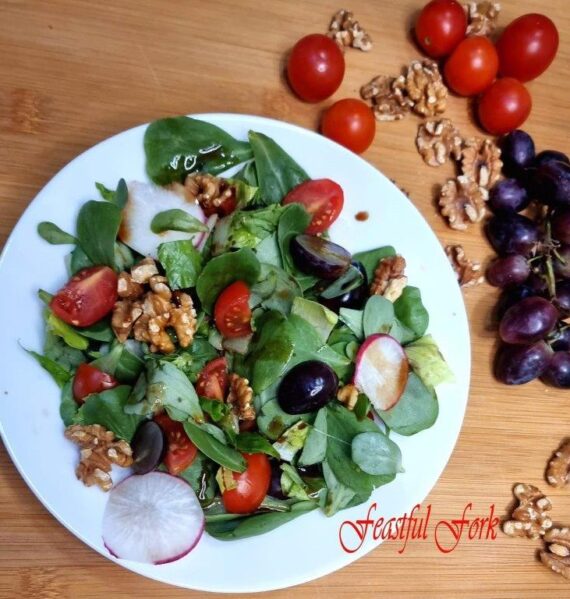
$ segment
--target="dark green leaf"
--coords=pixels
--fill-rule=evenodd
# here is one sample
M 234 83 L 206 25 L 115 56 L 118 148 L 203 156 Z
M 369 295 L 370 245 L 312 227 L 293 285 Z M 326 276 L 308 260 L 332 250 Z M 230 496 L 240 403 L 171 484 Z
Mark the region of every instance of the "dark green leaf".
M 182 209 L 170 209 L 156 214 L 152 220 L 150 226 L 152 233 L 159 234 L 169 231 L 179 231 L 189 233 L 206 232 L 210 229 L 198 219 Z
M 224 444 L 207 432 L 202 427 L 191 421 L 185 421 L 184 428 L 188 436 L 194 445 L 209 458 L 218 464 L 236 472 L 244 472 L 246 468 L 246 463 L 242 455 L 234 449 Z
M 340 308 L 339 314 L 340 320 L 344 322 L 350 329 L 359 340 L 364 339 L 363 318 L 364 313 L 363 310 L 358 310 L 346 308 Z
M 326 288 L 321 294 L 322 297 L 326 299 L 331 299 L 343 295 L 360 286 L 363 284 L 364 279 L 362 274 L 358 268 L 351 264 L 343 275 L 342 275 Z
M 115 204 L 122 209 L 126 205 L 128 198 L 128 189 L 124 179 L 120 179 L 116 191 L 112 191 L 97 181 L 95 185 L 102 198 L 107 201 Z
M 301 420 L 308 421 L 310 414 L 291 415 L 284 412 L 280 407 L 276 399 L 272 399 L 263 404 L 260 414 L 257 419 L 257 423 L 260 431 L 269 439 L 275 441 L 290 427 Z
M 241 452 L 250 453 L 263 453 L 279 459 L 279 454 L 266 438 L 258 433 L 252 432 L 243 432 L 236 436 L 235 443 L 236 449 Z
M 394 442 L 381 432 L 366 432 L 358 434 L 352 439 L 351 450 L 352 459 L 364 472 L 374 475 L 391 475 L 396 473 L 403 472 L 401 463 L 402 459 L 400 448 Z
M 249 139 L 253 153 L 262 202 L 266 204 L 276 204 L 281 202 L 288 192 L 301 183 L 309 179 L 307 173 L 272 139 L 261 133 L 249 131 Z
M 401 345 L 405 345 L 414 340 L 416 336 L 414 332 L 403 324 L 398 318 L 395 318 L 392 326 L 390 330 L 390 335 L 396 339 Z
M 311 217 L 301 204 L 294 203 L 287 206 L 281 215 L 278 225 L 277 234 L 277 239 L 282 260 L 285 270 L 291 274 L 296 275 L 297 271 L 292 259 L 290 251 L 290 245 L 292 240 L 295 236 L 304 232 L 311 221 Z
M 73 380 L 71 379 L 66 382 L 61 391 L 61 398 L 59 412 L 65 426 L 69 426 L 73 424 L 79 407 L 73 396 Z
M 24 350 L 35 359 L 52 377 L 58 386 L 61 388 L 69 381 L 72 376 L 71 372 L 52 359 L 31 350 Z
M 356 404 L 353 411 L 358 421 L 360 421 L 367 417 L 370 410 L 371 406 L 370 402 L 367 396 L 363 394 L 359 394 Z
M 193 172 L 204 172 L 216 174 L 252 158 L 250 143 L 237 140 L 215 125 L 195 119 L 181 116 L 177 117 L 161 119 L 151 123 L 145 131 L 144 140 L 147 172 L 154 183 L 165 185 L 175 181 L 181 182 L 186 174 Z
M 322 465 L 326 486 L 326 492 L 323 509 L 326 516 L 331 516 L 347 506 L 354 498 L 356 494 L 354 490 L 340 483 L 325 460 Z
M 43 353 L 47 358 L 57 363 L 64 368 L 71 372 L 80 364 L 86 361 L 86 357 L 83 352 L 67 345 L 63 340 L 48 329 L 47 328 L 44 342 Z
M 108 353 L 98 358 L 92 362 L 92 365 L 116 378 L 123 383 L 132 383 L 137 379 L 144 367 L 144 362 L 137 356 L 128 350 L 125 344 L 115 342 Z
M 79 244 L 88 258 L 96 265 L 105 265 L 116 268 L 115 253 L 115 244 L 121 220 L 121 210 L 117 205 L 106 202 L 96 201 L 89 201 L 82 206 L 77 219 L 77 236 Z
M 201 409 L 216 423 L 220 422 L 223 418 L 227 416 L 230 411 L 230 406 L 224 402 L 203 397 L 199 398 Z
M 255 161 L 248 161 L 233 177 L 233 179 L 242 181 L 248 185 L 252 187 L 259 187 L 259 183 L 255 165 Z
M 386 246 L 353 254 L 353 260 L 361 262 L 363 265 L 367 274 L 368 279 L 371 283 L 374 277 L 374 273 L 379 261 L 383 258 L 396 255 L 396 253 L 394 248 L 390 246 Z
M 215 478 L 215 473 L 216 467 L 202 452 L 198 452 L 192 464 L 178 475 L 188 482 L 195 492 L 200 502 L 203 507 L 207 506 L 212 503 L 215 497 L 217 488 Z
M 199 275 L 202 269 L 203 261 L 201 254 L 194 246 L 191 240 L 180 240 L 161 244 L 158 249 L 158 258 L 166 272 L 169 284 L 172 289 L 183 289 L 195 286 Z
M 38 224 L 37 230 L 39 235 L 46 241 L 53 245 L 77 244 L 76 238 L 64 231 L 52 222 L 45 221 Z
M 85 268 L 93 266 L 94 264 L 80 246 L 78 246 L 70 253 L 70 261 L 69 266 L 70 274 L 73 275 Z
M 95 182 L 95 187 L 99 192 L 102 199 L 114 203 L 115 201 L 115 191 L 108 188 L 100 182 Z
M 108 343 L 114 340 L 115 336 L 109 322 L 106 320 L 101 320 L 93 325 L 86 327 L 82 327 L 79 332 L 85 337 L 101 342 Z
M 401 296 L 394 302 L 394 308 L 396 316 L 403 325 L 412 330 L 417 338 L 421 337 L 427 329 L 429 322 L 429 315 L 422 302 L 420 290 L 416 287 L 408 286 L 404 288 Z
M 378 295 L 373 295 L 368 299 L 364 309 L 363 318 L 363 326 L 364 338 L 374 334 L 382 333 L 386 334 L 390 332 L 395 319 L 394 306 L 390 300 Z
M 252 296 L 250 306 L 255 307 L 259 305 L 266 310 L 276 310 L 285 315 L 290 314 L 294 299 L 302 297 L 302 291 L 294 278 L 288 274 L 282 269 L 272 265 L 262 263 L 258 282 L 251 289 Z
M 310 429 L 301 455 L 298 462 L 299 466 L 308 466 L 322 462 L 326 456 L 327 434 L 326 408 L 321 408 L 317 413 L 314 423 Z

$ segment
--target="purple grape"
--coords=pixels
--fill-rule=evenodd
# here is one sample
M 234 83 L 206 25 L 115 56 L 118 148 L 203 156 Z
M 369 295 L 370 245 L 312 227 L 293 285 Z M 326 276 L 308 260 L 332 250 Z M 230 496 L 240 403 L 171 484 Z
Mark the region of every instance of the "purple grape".
M 523 256 L 516 254 L 496 259 L 488 268 L 486 272 L 487 279 L 490 284 L 494 286 L 503 288 L 509 285 L 523 283 L 528 277 L 530 273 L 530 268 L 527 261 Z
M 537 168 L 545 164 L 555 161 L 564 162 L 570 165 L 570 161 L 567 155 L 561 152 L 554 150 L 546 150 L 537 154 L 533 162 L 533 167 Z
M 548 366 L 552 353 L 552 351 L 544 341 L 540 341 L 532 345 L 504 345 L 499 351 L 496 357 L 495 366 L 495 375 L 499 381 L 511 385 L 517 385 L 529 382 L 537 378 L 543 374 Z
M 281 486 L 281 476 L 283 472 L 280 467 L 281 463 L 278 459 L 270 458 L 271 474 L 270 484 L 269 489 L 267 493 L 271 496 L 278 499 L 286 499 Z
M 487 224 L 486 231 L 490 243 L 499 255 L 518 254 L 526 255 L 532 249 L 539 239 L 539 232 L 538 227 L 533 221 L 526 217 L 518 214 L 509 214 L 505 215 L 496 215 L 491 218 Z
M 557 306 L 565 312 L 570 312 L 570 280 L 564 280 L 556 283 L 556 298 L 555 298 Z
M 503 171 L 509 176 L 520 177 L 526 167 L 531 166 L 535 156 L 535 146 L 533 141 L 529 134 L 521 130 L 515 130 L 503 137 L 500 142 L 502 152 L 501 156 L 503 163 Z
M 554 339 L 551 344 L 552 348 L 556 351 L 566 351 L 570 350 L 570 327 L 564 328 L 556 332 Z
M 532 179 L 530 186 L 533 197 L 542 203 L 553 206 L 564 207 L 570 206 L 570 165 L 564 162 L 558 161 L 554 161 L 542 165 L 536 171 Z
M 551 219 L 552 233 L 554 238 L 563 243 L 570 244 L 570 209 L 557 209 Z
M 531 273 L 525 283 L 534 292 L 533 295 L 543 296 L 544 297 L 548 295 L 548 286 L 547 281 L 545 277 L 537 273 Z
M 495 311 L 497 320 L 501 319 L 509 308 L 525 298 L 536 296 L 537 294 L 533 288 L 527 284 L 506 288 L 502 293 L 496 306 Z
M 550 360 L 548 367 L 542 377 L 544 381 L 554 386 L 562 388 L 570 388 L 570 353 L 565 351 L 558 351 L 553 354 Z
M 495 213 L 499 213 L 518 212 L 524 209 L 528 205 L 529 200 L 526 188 L 515 179 L 505 179 L 500 181 L 491 189 L 489 197 L 489 204 Z
M 522 300 L 507 310 L 502 319 L 499 328 L 499 333 L 502 340 L 510 344 L 529 344 L 534 343 L 546 337 L 554 328 L 559 316 L 558 312 L 551 302 L 542 297 L 530 297 Z
M 366 271 L 362 263 L 354 260 L 352 264 L 360 271 L 363 276 L 363 281 L 360 286 L 340 296 L 332 298 L 327 298 L 319 297 L 317 301 L 338 314 L 341 308 L 362 309 L 369 296 L 369 285 Z M 322 287 L 319 292 L 323 291 Z
M 277 400 L 282 410 L 288 414 L 300 414 L 317 410 L 325 405 L 335 397 L 338 389 L 338 378 L 335 372 L 325 363 L 317 360 L 310 360 L 297 364 L 282 379 L 277 390 Z
M 562 245 L 557 249 L 557 253 L 564 262 L 563 262 L 556 256 L 552 257 L 554 269 L 555 274 L 560 277 L 566 279 L 570 279 L 570 245 Z
M 311 274 L 323 279 L 337 279 L 347 270 L 351 262 L 351 256 L 349 252 L 341 246 L 319 237 L 311 235 L 302 234 L 295 237 L 291 240 L 290 246 L 290 250 L 293 261 L 300 270 L 308 274 Z

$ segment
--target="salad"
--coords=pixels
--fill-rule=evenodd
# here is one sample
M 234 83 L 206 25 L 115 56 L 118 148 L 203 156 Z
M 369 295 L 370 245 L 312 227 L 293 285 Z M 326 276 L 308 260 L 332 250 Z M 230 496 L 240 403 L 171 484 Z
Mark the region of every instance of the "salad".
M 77 478 L 110 493 L 103 521 L 103 538 L 110 552 L 117 557 L 160 564 L 182 557 L 196 545 L 204 529 L 217 540 L 235 540 L 264 533 L 318 508 L 327 516 L 367 501 L 374 489 L 392 481 L 404 468 L 397 437 L 413 435 L 433 425 L 439 413 L 435 387 L 453 377 L 428 330 L 429 319 L 419 289 L 407 283 L 404 258 L 388 245 L 352 255 L 330 239 L 328 230 L 343 209 L 343 189 L 331 179 L 313 180 L 272 138 L 251 130 L 247 141 L 238 141 L 215 125 L 186 117 L 160 119 L 147 127 L 144 144 L 149 182 L 120 180 L 114 191 L 96 182 L 101 199 L 88 201 L 79 210 L 74 236 L 48 221 L 38 224 L 38 232 L 48 243 L 73 245 L 67 264 L 70 280 L 54 294 L 40 289 L 45 325 L 43 353 L 29 352 L 61 388 L 60 412 L 67 438 L 80 448 Z M 134 474 L 113 486 L 112 466 L 131 468 Z

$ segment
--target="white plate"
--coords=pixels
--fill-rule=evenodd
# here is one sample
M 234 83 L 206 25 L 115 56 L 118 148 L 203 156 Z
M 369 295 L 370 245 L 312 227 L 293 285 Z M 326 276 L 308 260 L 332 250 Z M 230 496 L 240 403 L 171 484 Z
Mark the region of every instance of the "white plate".
M 72 233 L 78 209 L 86 200 L 96 198 L 95 180 L 114 188 L 119 178 L 146 180 L 143 144 L 144 125 L 106 140 L 76 158 L 48 183 L 22 216 L 5 247 L 0 262 L 0 279 L 6 283 L 0 299 L 0 432 L 13 461 L 30 488 L 51 513 L 76 536 L 110 560 L 150 578 L 193 589 L 228 592 L 250 592 L 282 588 L 312 580 L 347 565 L 379 544 L 368 537 L 360 550 L 348 555 L 339 544 L 339 525 L 347 519 L 364 518 L 372 501 L 378 502 L 377 516 L 400 516 L 425 499 L 445 467 L 460 430 L 467 402 L 470 370 L 470 341 L 465 309 L 455 276 L 435 235 L 406 196 L 371 165 L 340 146 L 315 133 L 289 124 L 259 117 L 224 114 L 197 115 L 219 126 L 238 138 L 246 140 L 248 129 L 260 130 L 280 143 L 314 178 L 331 177 L 345 189 L 345 209 L 331 231 L 333 239 L 353 252 L 391 244 L 406 258 L 410 283 L 419 287 L 430 316 L 430 330 L 454 372 L 457 382 L 439 387 L 440 414 L 435 426 L 410 438 L 394 436 L 402 451 L 405 470 L 394 482 L 377 490 L 367 503 L 327 518 L 317 510 L 260 537 L 224 543 L 205 535 L 194 551 L 176 563 L 156 566 L 117 560 L 108 554 L 101 540 L 101 519 L 107 496 L 97 489 L 84 487 L 74 476 L 78 448 L 63 438 L 63 426 L 58 413 L 59 391 L 50 378 L 19 346 L 36 349 L 42 348 L 41 304 L 36 295 L 38 288 L 55 291 L 67 280 L 64 259 L 70 246 L 49 246 L 37 236 L 36 227 L 41 220 L 51 220 Z M 354 219 L 358 211 L 368 211 L 371 217 L 363 223 Z M 244 569 L 244 555 L 249 566 Z

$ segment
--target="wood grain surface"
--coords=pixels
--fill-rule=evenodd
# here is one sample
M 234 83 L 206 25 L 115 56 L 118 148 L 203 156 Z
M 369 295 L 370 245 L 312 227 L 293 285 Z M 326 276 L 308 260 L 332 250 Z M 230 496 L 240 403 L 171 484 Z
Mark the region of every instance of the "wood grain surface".
M 260 114 L 315 129 L 323 105 L 306 105 L 293 97 L 282 79 L 283 56 L 296 40 L 307 33 L 325 31 L 332 13 L 342 6 L 330 0 L 118 1 L 55 0 L 41 1 L 0 0 L 0 244 L 4 242 L 23 210 L 52 176 L 80 152 L 123 129 L 166 115 L 215 111 Z M 495 383 L 490 370 L 496 335 L 489 323 L 497 292 L 485 284 L 464 292 L 472 333 L 473 365 L 470 399 L 461 435 L 448 467 L 423 506 L 432 505 L 432 521 L 427 540 L 410 544 L 402 556 L 397 551 L 400 545 L 390 541 L 345 569 L 295 589 L 269 593 L 273 597 L 296 597 L 509 598 L 560 598 L 570 596 L 570 583 L 548 571 L 536 561 L 537 542 L 499 536 L 493 541 L 462 541 L 454 551 L 444 556 L 433 543 L 433 523 L 442 518 L 459 518 L 466 504 L 472 501 L 474 513 L 484 515 L 493 503 L 501 516 L 510 503 L 512 484 L 521 480 L 544 486 L 544 463 L 561 438 L 569 434 L 569 394 L 536 383 L 512 389 Z M 152 582 L 111 563 L 87 547 L 56 522 L 31 493 L 0 446 L 0 598 L 198 597 L 203 595 Z M 478 225 L 465 233 L 450 231 L 433 208 L 433 189 L 453 172 L 450 165 L 434 170 L 423 164 L 413 145 L 418 119 L 412 116 L 399 122 L 378 124 L 376 140 L 364 157 L 405 189 L 443 243 L 463 243 L 469 256 L 486 262 L 492 254 Z M 526 126 L 539 147 L 569 151 L 570 89 L 570 6 L 567 0 L 504 0 L 501 25 L 526 12 L 545 12 L 556 22 L 562 38 L 559 53 L 550 70 L 528 86 L 535 104 Z M 418 53 L 408 33 L 422 0 L 353 0 L 348 6 L 375 39 L 372 53 L 346 52 L 347 77 L 335 97 L 357 96 L 361 85 L 377 74 L 395 74 Z M 447 114 L 467 134 L 477 134 L 466 99 L 450 98 Z M 570 488 L 550 492 L 554 505 L 554 520 L 570 524 Z M 255 566 L 244 557 L 244 576 L 255 576 Z M 3 293 L 10 293 L 10 281 L 2 281 Z M 2 356 L 4 369 L 10 357 Z

